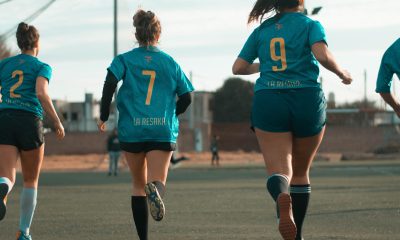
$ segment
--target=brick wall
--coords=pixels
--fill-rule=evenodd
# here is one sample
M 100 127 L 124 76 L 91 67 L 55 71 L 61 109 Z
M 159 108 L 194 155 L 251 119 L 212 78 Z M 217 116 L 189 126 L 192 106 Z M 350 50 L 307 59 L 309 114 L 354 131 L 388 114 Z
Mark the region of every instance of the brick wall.
M 367 152 L 371 152 L 379 147 L 386 146 L 394 142 L 400 143 L 400 135 L 394 126 L 370 127 L 364 127 L 360 126 L 356 127 L 344 126 L 328 126 L 326 132 L 323 142 L 320 148 L 320 152 L 336 152 L 345 153 L 356 152 L 360 153 Z M 69 132 L 63 141 L 56 140 L 55 135 L 51 133 L 46 135 L 46 155 L 63 154 L 77 154 L 104 153 L 106 150 L 106 144 L 107 134 L 93 133 L 75 133 Z M 246 123 L 237 123 L 233 124 L 212 124 L 211 135 L 215 134 L 219 136 L 219 149 L 225 151 L 259 151 L 255 135 L 249 128 L 250 124 Z M 193 151 L 194 139 L 194 135 L 193 131 L 182 128 L 178 143 L 180 151 Z M 209 150 L 207 143 L 204 143 L 206 152 Z

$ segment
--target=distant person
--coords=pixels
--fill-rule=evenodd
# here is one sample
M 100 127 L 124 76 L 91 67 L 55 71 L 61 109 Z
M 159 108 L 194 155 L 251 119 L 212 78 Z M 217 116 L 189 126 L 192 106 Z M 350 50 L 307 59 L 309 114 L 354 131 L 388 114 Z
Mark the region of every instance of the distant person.
M 380 94 L 384 101 L 392 107 L 399 118 L 400 116 L 400 103 L 396 98 L 391 92 L 391 87 L 394 73 L 400 78 L 400 37 L 387 49 L 383 56 L 380 67 L 377 80 L 376 87 L 376 92 Z
M 256 83 L 253 104 L 251 121 L 256 133 L 257 139 L 265 161 L 267 171 L 269 175 L 266 186 L 277 206 L 280 233 L 285 240 L 302 240 L 302 226 L 307 210 L 311 189 L 309 175 L 310 167 L 323 137 L 326 123 L 326 101 L 320 85 L 317 81 L 319 74 L 318 62 L 335 74 L 341 79 L 343 84 L 351 84 L 352 78 L 348 72 L 339 67 L 328 48 L 324 29 L 319 22 L 313 20 L 302 14 L 304 8 L 302 0 L 257 0 L 249 16 L 248 23 L 256 21 L 263 21 L 259 27 L 255 29 L 248 39 L 233 66 L 233 73 L 239 75 L 246 75 L 261 73 Z M 257 57 L 261 63 L 253 63 Z
M 0 104 L 0 220 L 4 219 L 6 212 L 6 200 L 15 183 L 17 162 L 20 157 L 23 180 L 23 188 L 20 197 L 20 215 L 19 230 L 17 234 L 17 240 L 31 240 L 30 229 L 37 201 L 38 180 L 44 155 L 43 110 L 53 122 L 58 139 L 62 139 L 66 133 L 55 110 L 48 92 L 48 86 L 51 78 L 52 70 L 48 64 L 42 62 L 37 58 L 39 51 L 39 32 L 35 27 L 22 22 L 18 26 L 16 35 L 21 54 L 0 61 L 0 81 L 2 100 Z
M 120 145 L 118 137 L 118 130 L 114 129 L 108 138 L 107 142 L 107 146 L 109 157 L 109 167 L 108 176 L 112 175 L 117 176 L 118 174 L 118 164 L 121 153 Z
M 135 36 L 140 46 L 115 58 L 108 69 L 108 73 L 105 81 L 101 103 L 101 120 L 98 125 L 100 131 L 105 131 L 105 123 L 108 119 L 111 101 L 119 80 L 123 81 L 117 97 L 117 104 L 119 111 L 118 134 L 121 148 L 124 152 L 133 178 L 133 194 L 131 200 L 132 213 L 138 235 L 141 240 L 148 240 L 148 204 L 152 218 L 157 221 L 161 221 L 165 214 L 165 208 L 162 197 L 164 196 L 167 176 L 171 156 L 176 147 L 179 127 L 178 115 L 184 113 L 191 102 L 191 92 L 194 90 L 189 80 L 174 59 L 162 51 L 157 47 L 161 32 L 161 25 L 159 20 L 153 12 L 140 10 L 133 16 L 133 24 L 136 30 Z
M 211 141 L 210 148 L 210 149 L 212 156 L 211 161 L 211 165 L 214 166 L 214 165 L 219 166 L 219 158 L 220 160 L 219 153 L 218 143 L 219 137 L 216 135 L 214 135 Z

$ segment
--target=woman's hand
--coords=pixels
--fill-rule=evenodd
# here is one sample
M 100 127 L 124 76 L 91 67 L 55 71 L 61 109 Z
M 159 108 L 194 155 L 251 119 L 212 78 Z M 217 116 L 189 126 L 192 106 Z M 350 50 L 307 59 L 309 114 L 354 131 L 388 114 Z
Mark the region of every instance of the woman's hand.
M 61 122 L 58 122 L 54 124 L 55 129 L 57 137 L 57 139 L 62 140 L 65 136 L 65 131 L 63 126 Z
M 342 83 L 346 85 L 350 85 L 351 84 L 353 80 L 350 74 L 347 70 L 342 70 L 340 74 L 339 75 L 340 79 L 342 79 Z
M 99 131 L 101 132 L 105 132 L 106 130 L 106 123 L 100 120 L 99 120 L 97 124 L 98 126 Z

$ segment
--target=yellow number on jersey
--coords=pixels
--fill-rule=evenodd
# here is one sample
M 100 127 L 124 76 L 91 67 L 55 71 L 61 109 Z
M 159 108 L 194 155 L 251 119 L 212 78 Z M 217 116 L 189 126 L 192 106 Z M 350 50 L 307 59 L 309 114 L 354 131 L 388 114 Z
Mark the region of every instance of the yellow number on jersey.
M 280 61 L 281 63 L 281 68 L 280 68 L 277 66 L 273 66 L 272 69 L 275 72 L 285 71 L 287 68 L 286 52 L 285 47 L 285 42 L 283 38 L 273 38 L 270 43 L 270 47 L 271 59 L 274 61 Z M 276 48 L 276 44 L 279 44 L 280 50 L 280 55 L 277 55 Z
M 12 73 L 12 78 L 15 78 L 18 74 L 18 82 L 11 87 L 10 90 L 10 97 L 13 98 L 21 98 L 21 95 L 19 94 L 15 94 L 14 91 L 19 87 L 22 85 L 24 78 L 23 72 L 21 70 L 17 70 Z
M 145 105 L 149 105 L 151 104 L 151 100 L 153 91 L 154 84 L 156 76 L 156 72 L 151 70 L 143 70 L 142 73 L 142 75 L 146 76 L 150 76 L 150 81 L 147 94 Z

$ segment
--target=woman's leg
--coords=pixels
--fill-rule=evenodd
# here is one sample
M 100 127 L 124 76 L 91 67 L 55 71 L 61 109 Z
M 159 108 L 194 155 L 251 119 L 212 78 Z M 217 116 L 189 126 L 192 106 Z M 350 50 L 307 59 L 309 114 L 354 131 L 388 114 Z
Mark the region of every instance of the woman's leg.
M 173 152 L 171 151 L 162 151 L 157 150 L 148 152 L 146 156 L 147 160 L 148 174 L 147 184 L 145 189 L 150 206 L 151 214 L 154 220 L 159 221 L 164 217 L 165 211 L 165 207 L 162 199 L 165 193 L 165 188 L 169 165 Z
M 128 164 L 132 177 L 132 193 L 131 204 L 133 219 L 135 223 L 136 229 L 138 235 L 140 240 L 147 240 L 148 228 L 148 214 L 146 198 L 146 194 L 144 190 L 144 186 L 146 185 L 147 175 L 146 161 L 146 157 L 145 153 L 134 153 L 124 152 L 125 154 L 126 161 Z
M 293 140 L 292 133 L 288 132 L 280 133 L 266 132 L 256 128 L 256 134 L 260 148 L 263 154 L 264 159 L 269 177 L 267 181 L 267 189 L 276 203 L 277 203 L 277 207 L 279 222 L 279 230 L 282 236 L 286 240 L 294 240 L 296 233 L 296 227 L 292 216 L 291 201 L 289 193 L 289 185 L 292 174 L 292 169 L 291 165 L 292 157 L 292 142 Z
M 309 173 L 311 166 L 313 160 L 320 145 L 322 141 L 325 129 L 325 127 L 318 135 L 310 137 L 304 138 L 295 138 L 293 141 L 293 158 L 292 162 L 293 168 L 293 176 L 291 182 L 291 194 L 293 205 L 293 213 L 295 221 L 297 228 L 297 233 L 296 240 L 302 240 L 302 227 L 307 210 L 310 196 L 311 192 L 311 188 L 310 184 Z
M 147 176 L 147 171 L 146 164 L 145 153 L 134 153 L 124 152 L 132 177 L 132 191 L 131 204 L 132 212 L 138 236 L 140 240 L 148 240 L 148 208 L 146 198 L 146 194 L 144 190 L 146 182 Z
M 118 165 L 120 156 L 120 152 L 115 152 L 114 161 L 114 176 L 117 176 L 118 172 Z
M 113 152 L 109 151 L 108 154 L 109 159 L 109 163 L 108 176 L 111 176 L 112 175 L 113 161 Z
M 21 151 L 21 163 L 23 178 L 23 188 L 20 199 L 20 231 L 26 235 L 29 235 L 29 231 L 32 221 L 37 201 L 37 191 L 40 172 L 41 166 L 43 161 L 44 151 L 44 143 L 40 147 L 34 150 L 26 151 Z
M 15 182 L 16 166 L 17 161 L 19 156 L 18 150 L 16 147 L 8 145 L 0 145 L 0 221 L 5 218 L 6 210 L 6 206 L 7 196 L 11 190 Z

